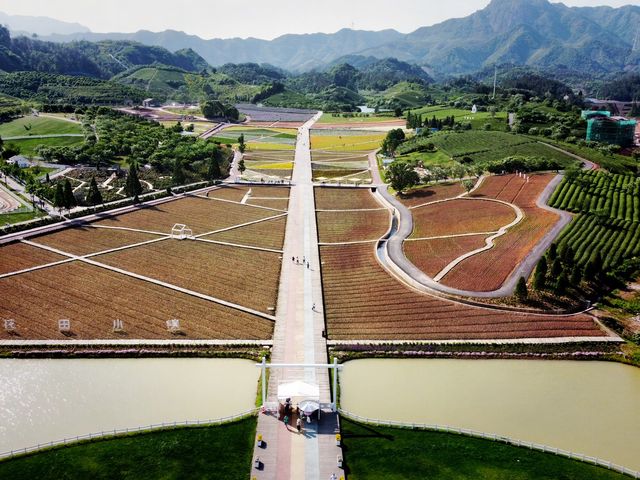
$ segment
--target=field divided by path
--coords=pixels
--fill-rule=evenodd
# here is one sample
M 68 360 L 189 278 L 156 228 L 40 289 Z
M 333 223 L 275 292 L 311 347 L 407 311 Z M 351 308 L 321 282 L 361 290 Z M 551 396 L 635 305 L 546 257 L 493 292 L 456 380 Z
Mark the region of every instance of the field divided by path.
M 227 200 L 220 201 L 209 198 L 188 197 L 100 220 L 92 224 L 69 228 L 33 238 L 33 245 L 15 243 L 0 247 L 0 275 L 42 266 L 36 270 L 13 274 L 0 279 L 0 294 L 3 300 L 0 310 L 0 319 L 14 319 L 18 325 L 14 336 L 2 330 L 0 339 L 169 339 L 177 336 L 167 331 L 165 321 L 176 318 L 180 320 L 181 339 L 270 339 L 272 334 L 274 309 L 277 299 L 286 213 Z M 280 202 L 288 201 L 289 188 L 256 186 L 257 198 L 272 198 Z M 186 223 L 200 239 L 169 239 L 173 223 Z M 71 319 L 72 328 L 69 334 L 58 332 L 58 319 Z M 116 319 L 124 321 L 125 333 L 113 333 L 113 323 Z M 230 188 L 224 192 L 246 195 L 249 189 L 236 192 Z M 92 255 L 85 261 L 83 255 Z

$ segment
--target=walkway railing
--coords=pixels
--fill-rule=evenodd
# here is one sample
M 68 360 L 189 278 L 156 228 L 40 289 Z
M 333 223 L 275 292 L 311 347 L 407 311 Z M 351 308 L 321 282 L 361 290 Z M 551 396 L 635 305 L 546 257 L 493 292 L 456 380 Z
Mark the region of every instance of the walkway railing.
M 594 457 L 540 444 L 529 442 L 495 434 L 482 432 L 470 429 L 458 428 L 445 425 L 413 423 L 381 420 L 364 417 L 339 409 L 339 413 L 346 418 L 363 423 L 378 426 L 427 430 L 458 434 L 500 442 L 539 451 L 546 453 L 550 453 L 602 467 L 639 479 L 640 477 L 640 472 L 611 462 Z
M 80 442 L 97 439 L 124 436 L 129 434 L 147 432 L 178 427 L 199 426 L 208 426 L 225 424 L 246 418 L 255 414 L 259 410 L 256 408 L 231 416 L 223 417 L 215 419 L 199 420 L 187 420 L 179 422 L 165 422 L 130 428 L 108 430 L 94 433 L 69 437 L 32 446 L 4 452 L 0 452 L 0 459 L 4 459 L 36 452 L 43 450 L 61 446 L 70 445 Z

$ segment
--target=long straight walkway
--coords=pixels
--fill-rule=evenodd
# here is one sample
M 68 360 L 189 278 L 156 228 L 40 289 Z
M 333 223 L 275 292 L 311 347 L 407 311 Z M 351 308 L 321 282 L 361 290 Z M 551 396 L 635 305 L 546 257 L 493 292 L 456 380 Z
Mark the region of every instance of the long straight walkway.
M 309 128 L 317 120 L 317 116 L 300 128 L 296 150 L 284 247 L 283 260 L 271 362 L 304 364 L 327 363 L 327 349 L 324 335 L 324 315 L 322 311 L 322 294 L 312 178 Z M 286 427 L 278 418 L 276 413 L 259 414 L 258 432 L 266 443 L 266 448 L 255 447 L 254 459 L 259 456 L 262 465 L 261 469 L 252 468 L 251 477 L 260 480 L 277 480 L 298 479 L 312 480 L 329 479 L 333 472 L 339 478 L 345 475 L 337 466 L 337 458 L 341 450 L 335 443 L 337 415 L 326 409 L 321 412 L 321 423 L 304 424 L 303 433 L 299 434 L 294 426 Z M 277 388 L 279 384 L 298 380 L 319 385 L 321 403 L 331 402 L 328 369 L 298 368 L 294 369 L 272 369 L 270 373 L 267 403 L 277 404 Z M 299 263 L 291 259 L 297 258 Z

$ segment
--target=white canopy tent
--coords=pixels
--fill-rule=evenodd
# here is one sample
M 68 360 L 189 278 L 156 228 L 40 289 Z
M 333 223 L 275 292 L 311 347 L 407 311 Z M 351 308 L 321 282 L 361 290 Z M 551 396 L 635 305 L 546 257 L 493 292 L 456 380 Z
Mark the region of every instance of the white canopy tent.
M 286 400 L 287 398 L 296 399 L 319 400 L 319 386 L 310 384 L 300 381 L 296 381 L 294 382 L 286 383 L 278 385 L 278 400 Z

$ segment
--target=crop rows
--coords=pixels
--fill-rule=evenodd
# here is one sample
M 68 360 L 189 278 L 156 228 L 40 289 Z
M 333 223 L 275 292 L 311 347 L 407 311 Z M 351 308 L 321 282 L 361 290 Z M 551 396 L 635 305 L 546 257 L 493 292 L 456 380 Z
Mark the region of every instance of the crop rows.
M 535 141 L 523 136 L 497 131 L 466 131 L 462 132 L 444 132 L 426 138 L 408 142 L 398 148 L 398 153 L 402 154 L 415 148 L 416 143 L 421 144 L 432 143 L 439 149 L 445 152 L 452 157 L 459 157 L 481 153 L 494 151 L 497 149 L 510 149 L 517 146 Z
M 635 222 L 640 221 L 640 179 L 630 175 L 611 174 L 601 171 L 588 171 L 579 173 L 576 177 L 566 177 L 555 192 L 549 203 L 553 207 L 574 212 L 592 213 L 597 212 L 603 212 L 610 218 Z
M 454 183 L 440 184 L 424 187 L 410 191 L 407 195 L 398 195 L 396 198 L 409 208 L 436 201 L 453 198 L 463 193 L 464 189 L 460 182 Z
M 473 236 L 454 237 L 428 240 L 406 241 L 403 245 L 404 252 L 408 260 L 425 273 L 431 277 L 433 277 L 452 261 L 466 253 L 475 250 L 484 246 L 486 235 L 471 235 Z
M 422 238 L 438 236 L 472 233 L 493 232 L 515 220 L 516 215 L 513 209 L 506 205 L 496 202 L 481 200 L 473 200 L 455 199 L 446 202 L 438 203 L 417 208 L 411 210 L 414 221 L 414 229 L 412 233 L 412 238 Z
M 223 202 L 194 197 L 190 197 L 157 205 L 103 220 L 96 223 L 96 225 L 117 226 L 169 233 L 174 224 L 185 224 L 192 229 L 194 234 L 198 234 L 229 227 L 265 218 L 271 216 L 276 212 Z
M 465 306 L 413 291 L 399 283 L 376 262 L 373 245 L 343 245 L 320 247 L 325 308 L 329 338 L 339 340 L 376 339 L 380 340 L 443 339 L 491 339 L 553 337 L 576 336 L 601 336 L 605 333 L 586 315 L 567 317 L 543 316 L 499 311 Z
M 205 239 L 266 248 L 275 249 L 282 249 L 284 241 L 286 222 L 286 217 L 281 217 L 274 219 L 249 225 L 202 237 Z M 287 202 L 287 199 L 276 199 L 275 202 Z M 277 212 L 272 213 L 277 214 Z
M 491 176 L 485 179 L 484 183 L 471 195 L 476 198 L 495 198 L 513 203 L 522 209 L 524 216 L 523 220 L 512 228 L 504 235 L 496 239 L 494 247 L 488 250 L 464 260 L 451 270 L 442 280 L 443 284 L 456 288 L 471 291 L 490 291 L 500 288 L 511 273 L 526 257 L 534 247 L 554 225 L 558 219 L 557 215 L 537 207 L 536 200 L 554 175 L 550 174 L 531 175 L 528 182 L 524 179 L 515 175 Z
M 103 263 L 201 293 L 267 313 L 269 307 L 275 307 L 276 303 L 281 261 L 278 254 L 187 240 L 169 240 L 95 257 L 96 261 Z
M 368 189 L 354 188 L 318 187 L 314 188 L 316 208 L 320 210 L 335 210 L 358 209 L 379 209 L 383 208 L 381 204 L 377 202 L 372 194 Z
M 0 274 L 4 274 L 66 259 L 63 256 L 21 243 L 14 243 L 0 247 Z
M 390 220 L 388 211 L 384 210 L 378 210 L 374 211 L 351 211 L 347 212 L 337 211 L 323 211 L 317 212 L 318 234 L 320 243 L 331 243 L 376 240 L 383 236 L 386 232 L 388 228 Z
M 0 304 L 0 319 L 16 319 L 18 332 L 21 339 L 67 339 L 58 330 L 57 320 L 70 318 L 72 338 L 79 339 L 136 338 L 154 339 L 173 338 L 166 328 L 166 320 L 178 318 L 185 339 L 270 339 L 274 325 L 268 320 L 126 276 L 100 268 L 76 262 L 65 264 L 0 280 L 0 290 L 2 297 Z M 111 332 L 115 318 L 123 320 L 126 334 L 119 334 Z M 0 338 L 10 338 L 5 331 L 0 329 Z
M 33 241 L 37 243 L 55 248 L 76 255 L 84 255 L 151 240 L 159 237 L 156 235 L 133 231 L 86 227 L 75 227 L 37 237 Z

